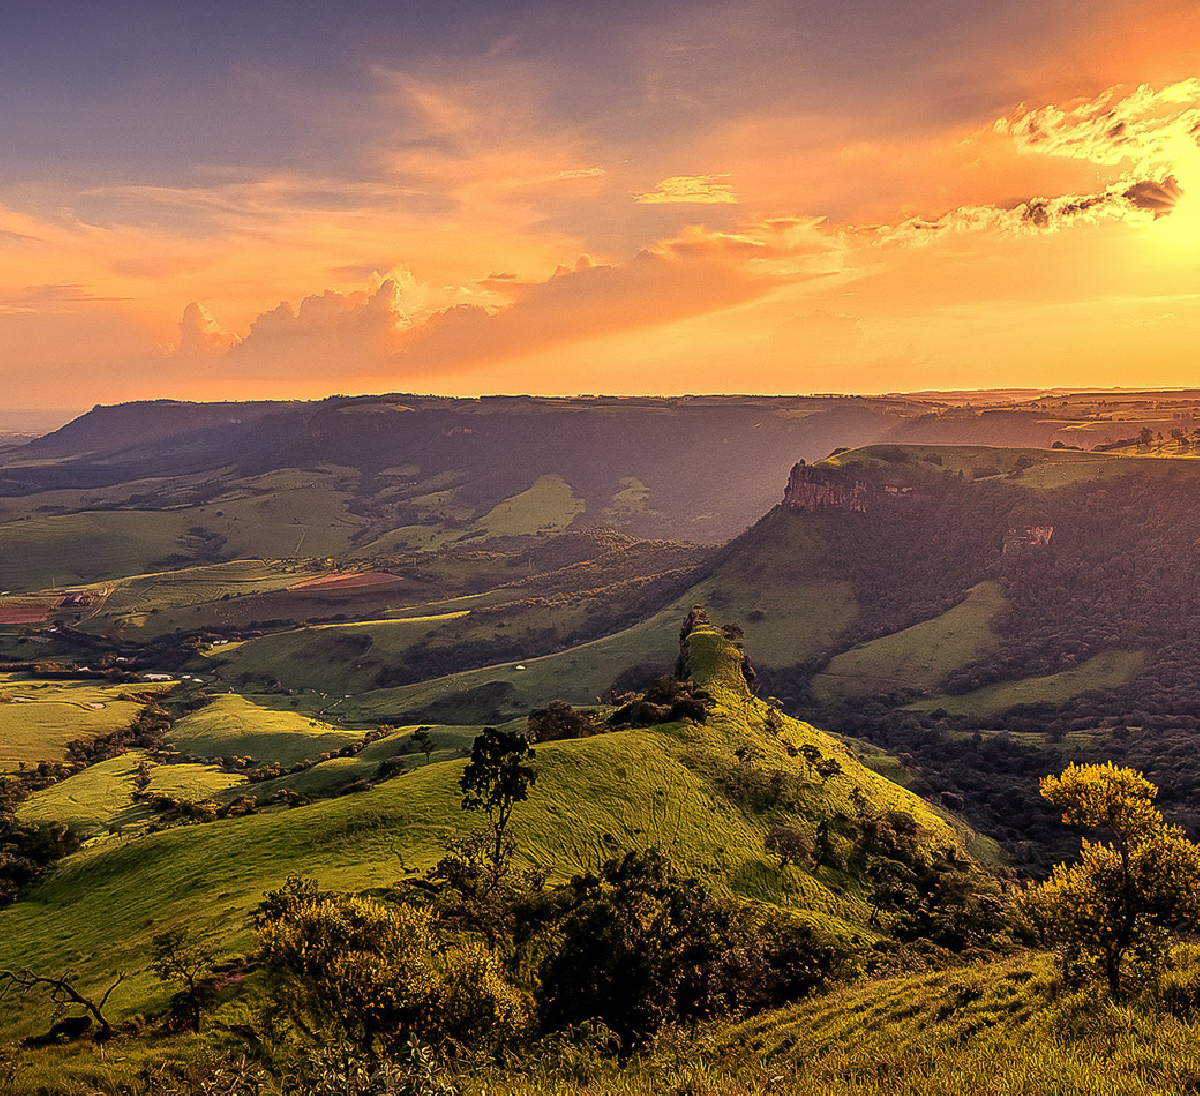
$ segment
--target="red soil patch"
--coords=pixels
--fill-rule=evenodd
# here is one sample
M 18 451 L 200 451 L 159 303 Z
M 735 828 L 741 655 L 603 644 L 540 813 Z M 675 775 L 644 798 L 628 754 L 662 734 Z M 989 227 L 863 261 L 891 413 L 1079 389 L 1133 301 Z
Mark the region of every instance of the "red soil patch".
M 303 581 L 290 586 L 289 590 L 296 590 L 318 592 L 330 590 L 356 589 L 393 583 L 401 581 L 400 576 L 379 572 L 355 572 L 329 575 Z
M 28 624 L 45 622 L 49 618 L 50 608 L 44 605 L 16 605 L 0 606 L 0 624 Z

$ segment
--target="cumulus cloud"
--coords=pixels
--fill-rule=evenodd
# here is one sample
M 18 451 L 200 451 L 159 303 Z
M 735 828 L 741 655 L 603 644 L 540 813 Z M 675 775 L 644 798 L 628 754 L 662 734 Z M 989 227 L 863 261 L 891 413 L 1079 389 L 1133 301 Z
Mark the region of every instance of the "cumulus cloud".
M 1190 186 L 1200 188 L 1200 80 L 1186 80 L 1157 91 L 1145 85 L 1132 90 L 1114 86 L 1094 98 L 1032 109 L 1024 107 L 994 123 L 993 132 L 1011 139 L 1021 152 L 1086 161 L 1100 168 L 1118 168 L 1114 181 L 1093 193 L 1035 197 L 1010 206 L 961 206 L 937 218 L 913 218 L 875 230 L 878 242 L 924 242 L 945 233 L 990 230 L 1002 232 L 1052 232 L 1076 224 L 1114 218 L 1136 223 L 1171 215 Z
M 412 306 L 420 287 L 411 293 L 390 277 L 373 289 L 343 293 L 331 289 L 302 299 L 298 308 L 286 302 L 254 318 L 244 339 L 233 340 L 202 305 L 189 305 L 180 324 L 179 355 L 218 354 L 228 371 L 240 375 L 341 378 L 365 375 L 394 379 L 439 374 L 538 353 L 555 346 L 620 335 L 720 311 L 770 292 L 780 281 L 768 272 L 754 272 L 738 261 L 739 246 L 722 239 L 703 241 L 693 232 L 686 241 L 670 241 L 660 248 L 642 251 L 625 263 L 603 264 L 584 254 L 572 267 L 561 266 L 543 282 L 523 282 L 500 273 L 483 280 L 504 290 L 508 304 L 489 308 L 473 300 L 432 310 Z
M 223 329 L 209 310 L 201 303 L 193 301 L 186 306 L 178 327 L 180 336 L 174 350 L 182 357 L 199 357 L 220 354 L 229 348 L 237 339 Z
M 739 201 L 731 184 L 720 182 L 729 175 L 710 174 L 697 176 L 676 176 L 661 180 L 653 190 L 634 195 L 637 204 L 735 204 Z

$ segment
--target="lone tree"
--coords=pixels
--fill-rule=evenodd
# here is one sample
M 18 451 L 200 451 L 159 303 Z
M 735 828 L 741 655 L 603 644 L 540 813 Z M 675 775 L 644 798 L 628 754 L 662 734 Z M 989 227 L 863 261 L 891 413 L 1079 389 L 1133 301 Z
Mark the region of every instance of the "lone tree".
M 1115 1001 L 1124 997 L 1124 983 L 1130 976 L 1156 971 L 1173 933 L 1195 931 L 1200 921 L 1200 847 L 1189 841 L 1179 827 L 1167 825 L 1153 803 L 1159 789 L 1138 772 L 1107 763 L 1102 765 L 1071 765 L 1059 776 L 1046 776 L 1041 782 L 1041 795 L 1059 809 L 1066 824 L 1106 836 L 1109 844 L 1085 839 L 1078 864 L 1057 866 L 1049 881 L 1025 893 L 1021 902 L 1028 918 L 1061 942 L 1064 970 L 1069 976 L 1102 977 Z
M 172 1003 L 176 1016 L 185 1020 L 195 1033 L 200 1031 L 202 1009 L 212 1002 L 213 991 L 210 979 L 213 972 L 214 956 L 192 939 L 187 929 L 178 928 L 155 935 L 152 941 L 153 965 L 155 972 L 162 981 L 175 983 L 179 988 Z
M 473 811 L 482 809 L 486 812 L 492 832 L 488 856 L 492 869 L 493 884 L 502 878 L 512 851 L 506 851 L 507 828 L 515 805 L 527 799 L 529 788 L 535 783 L 537 774 L 532 764 L 534 752 L 524 734 L 487 727 L 474 741 L 470 759 L 460 779 L 460 786 L 463 793 L 461 805 L 464 810 Z
M 434 744 L 430 732 L 431 728 L 427 726 L 421 726 L 411 735 L 414 742 L 420 749 L 424 753 L 427 764 L 429 762 L 434 748 Z

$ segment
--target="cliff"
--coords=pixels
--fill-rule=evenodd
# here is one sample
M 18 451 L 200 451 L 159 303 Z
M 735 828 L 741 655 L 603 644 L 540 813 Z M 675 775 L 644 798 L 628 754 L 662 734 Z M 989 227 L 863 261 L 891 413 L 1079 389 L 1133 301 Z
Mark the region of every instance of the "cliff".
M 792 467 L 782 505 L 795 509 L 810 511 L 825 509 L 839 509 L 857 512 L 867 512 L 871 496 L 876 493 L 872 486 L 844 470 L 807 465 L 801 462 Z
M 1047 546 L 1051 541 L 1054 531 L 1054 526 L 1046 524 L 1028 526 L 1010 527 L 1005 536 L 1002 550 L 1005 555 L 1028 548 L 1038 548 Z

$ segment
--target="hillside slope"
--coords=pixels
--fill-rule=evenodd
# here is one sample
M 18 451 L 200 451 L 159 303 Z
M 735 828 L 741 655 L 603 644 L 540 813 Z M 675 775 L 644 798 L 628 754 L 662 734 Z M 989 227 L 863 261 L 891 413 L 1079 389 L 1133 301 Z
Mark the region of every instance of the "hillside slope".
M 706 880 L 717 892 L 800 910 L 835 933 L 868 934 L 867 882 L 852 862 L 846 869 L 780 867 L 763 853 L 767 827 L 784 820 L 812 835 L 822 821 L 854 815 L 860 804 L 912 814 L 926 842 L 948 847 L 961 841 L 954 829 L 916 796 L 865 768 L 846 746 L 809 725 L 783 717 L 750 693 L 742 668 L 743 653 L 715 627 L 701 626 L 688 636 L 684 651 L 693 683 L 713 696 L 713 707 L 706 724 L 672 723 L 537 746 L 537 788 L 515 818 L 521 859 L 563 879 L 621 850 L 661 846 L 686 871 Z M 102 985 L 118 968 L 132 975 L 112 997 L 118 1012 L 144 1011 L 162 1004 L 163 992 L 147 969 L 149 938 L 169 927 L 187 924 L 221 954 L 237 954 L 252 944 L 247 914 L 268 890 L 296 872 L 314 875 L 325 886 L 350 889 L 381 888 L 410 870 L 432 867 L 447 839 L 476 821 L 458 808 L 460 759 L 430 763 L 352 795 L 136 836 L 98 838 L 65 861 L 23 898 L 0 912 L 0 966 L 27 965 L 41 971 L 71 970 L 88 988 Z M 9 1000 L 0 1014 L 4 1027 L 26 1033 L 38 1022 Z M 840 770 L 819 779 L 799 751 L 809 745 Z M 788 793 L 773 804 L 746 797 L 743 788 L 778 785 Z M 69 793 L 73 776 L 55 790 Z

